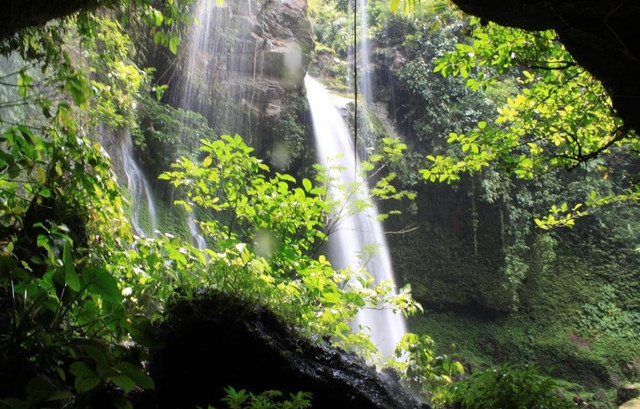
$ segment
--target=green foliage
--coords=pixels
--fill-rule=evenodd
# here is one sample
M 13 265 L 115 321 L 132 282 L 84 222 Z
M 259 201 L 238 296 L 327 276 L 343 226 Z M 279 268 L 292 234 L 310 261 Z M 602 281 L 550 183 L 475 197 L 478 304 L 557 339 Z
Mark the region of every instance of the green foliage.
M 616 301 L 615 287 L 609 285 L 605 285 L 600 290 L 596 298 L 591 300 L 587 300 L 583 305 L 579 320 L 579 326 L 582 335 L 592 339 L 601 336 L 612 336 L 632 339 L 636 337 L 640 326 L 640 313 L 636 311 L 623 310 Z
M 227 394 L 222 400 L 228 409 L 305 409 L 311 407 L 311 394 L 304 392 L 299 392 L 295 394 L 290 394 L 288 398 L 283 397 L 283 393 L 275 390 L 264 391 L 256 395 L 243 389 L 236 391 L 233 387 L 229 387 L 224 390 Z M 208 409 L 217 409 L 209 404 Z
M 92 110 L 90 114 L 91 125 L 96 126 L 102 123 L 112 129 L 125 128 L 135 129 L 136 117 L 136 108 L 141 89 L 149 84 L 147 73 L 139 69 L 131 60 L 134 50 L 133 44 L 128 35 L 124 33 L 118 22 L 107 18 L 92 17 L 93 36 L 83 39 L 82 45 L 89 57 L 87 61 L 89 69 L 88 75 L 91 79 L 92 97 Z
M 634 132 L 625 128 L 619 119 L 613 116 L 611 102 L 603 87 L 574 61 L 558 41 L 553 31 L 531 32 L 498 26 L 494 24 L 482 25 L 475 19 L 472 23 L 473 39 L 470 43 L 457 43 L 455 51 L 448 52 L 439 60 L 435 70 L 445 76 L 452 75 L 466 78 L 466 85 L 475 90 L 493 88 L 505 75 L 516 79 L 517 90 L 498 111 L 498 115 L 494 122 L 479 121 L 475 129 L 465 133 L 450 133 L 448 142 L 460 148 L 461 152 L 455 155 L 429 155 L 430 167 L 421 171 L 424 179 L 449 183 L 459 179 L 460 173 L 477 172 L 495 165 L 508 174 L 523 179 L 530 179 L 556 168 L 573 169 L 599 156 L 622 155 L 634 151 L 637 140 Z M 590 207 L 598 207 L 616 200 L 635 200 L 636 189 L 622 180 L 618 190 L 610 196 L 599 198 L 595 192 L 589 199 Z M 572 226 L 575 218 L 588 213 L 577 204 L 558 218 L 556 211 L 538 223 L 544 227 L 559 225 Z M 600 171 L 608 178 L 607 165 Z
M 199 258 L 202 265 L 192 270 L 202 271 L 202 284 L 270 307 L 281 314 L 315 333 L 332 335 L 344 340 L 348 338 L 349 328 L 346 324 L 365 305 L 392 305 L 410 311 L 416 308 L 406 292 L 393 297 L 387 285 L 371 287 L 372 279 L 365 271 L 335 271 L 323 255 L 315 258 L 314 254 L 326 237 L 323 228 L 328 207 L 325 187 L 315 187 L 309 179 L 303 179 L 300 187 L 292 176 L 279 173 L 271 174 L 269 168 L 256 158 L 250 155 L 253 149 L 247 146 L 239 136 L 223 135 L 220 139 L 211 141 L 202 140 L 202 159 L 197 162 L 184 158 L 174 165 L 174 170 L 160 176 L 184 193 L 186 199 L 175 202 L 189 211 L 195 211 L 199 216 L 198 224 L 209 246 Z M 343 286 L 345 282 L 357 282 L 361 285 Z
M 455 378 L 464 374 L 464 369 L 461 363 L 453 360 L 446 355 L 438 355 L 434 350 L 435 344 L 429 336 L 425 335 L 420 336 L 412 333 L 404 334 L 402 339 L 396 347 L 395 353 L 398 360 L 392 364 L 402 375 L 403 382 L 410 388 L 419 392 L 433 403 L 438 403 L 441 398 L 443 387 L 450 384 Z
M 448 394 L 444 396 L 446 402 L 460 408 L 490 409 L 495 408 L 570 408 L 574 405 L 561 394 L 557 392 L 558 386 L 553 379 L 540 375 L 536 367 L 531 367 L 506 364 L 495 368 L 491 368 L 474 372 L 471 376 L 459 382 L 451 384 L 448 388 Z
M 191 157 L 197 154 L 200 139 L 206 138 L 213 133 L 204 117 L 194 112 L 174 108 L 160 102 L 153 97 L 144 96 L 139 99 L 139 105 L 137 110 L 138 120 L 138 126 L 134 128 L 135 136 L 135 143 L 137 147 L 137 157 L 142 165 L 154 179 L 161 173 L 166 170 L 182 156 Z
M 309 5 L 310 16 L 314 23 L 314 30 L 317 42 L 322 44 L 334 53 L 336 57 L 346 60 L 349 44 L 352 44 L 353 40 L 346 9 L 341 8 L 339 4 L 334 4 L 330 2 L 315 1 L 311 1 Z
M 2 41 L 0 47 L 17 69 L 2 73 L 2 94 L 10 96 L 0 112 L 2 137 L 0 141 L 0 247 L 0 329 L 0 365 L 3 369 L 0 392 L 3 404 L 12 407 L 29 407 L 63 399 L 71 405 L 86 406 L 93 393 L 100 388 L 114 388 L 126 394 L 136 387 L 153 389 L 153 382 L 141 367 L 140 343 L 132 347 L 123 346 L 130 336 L 143 340 L 149 328 L 148 321 L 135 315 L 143 307 L 123 298 L 123 280 L 128 269 L 140 275 L 130 253 L 132 238 L 122 210 L 123 200 L 107 159 L 91 130 L 103 122 L 117 128 L 134 125 L 136 101 L 148 75 L 131 63 L 132 44 L 115 19 L 85 12 L 38 28 L 28 29 Z M 126 399 L 114 393 L 113 404 L 119 407 L 127 406 Z M 179 6 L 184 2 L 171 3 L 169 10 Z M 143 2 L 138 5 L 143 9 L 150 6 Z

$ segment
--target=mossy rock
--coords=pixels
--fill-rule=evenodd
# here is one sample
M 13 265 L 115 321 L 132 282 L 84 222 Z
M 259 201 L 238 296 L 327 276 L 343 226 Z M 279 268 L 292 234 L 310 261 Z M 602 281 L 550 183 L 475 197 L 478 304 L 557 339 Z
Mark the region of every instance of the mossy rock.
M 640 409 L 640 399 L 636 398 L 637 399 L 633 399 L 619 406 L 619 409 Z
M 620 404 L 634 400 L 639 400 L 636 398 L 640 397 L 640 383 L 628 383 L 622 385 L 618 387 L 617 392 L 617 403 Z M 639 408 L 640 406 L 636 406 Z M 637 407 L 633 406 L 631 407 Z

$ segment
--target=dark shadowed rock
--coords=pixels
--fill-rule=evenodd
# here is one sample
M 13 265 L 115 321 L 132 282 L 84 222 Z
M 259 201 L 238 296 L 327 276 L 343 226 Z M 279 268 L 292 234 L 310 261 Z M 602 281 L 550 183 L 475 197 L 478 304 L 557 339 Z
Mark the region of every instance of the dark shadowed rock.
M 317 345 L 302 337 L 265 308 L 252 306 L 224 295 L 214 294 L 201 297 L 191 302 L 180 301 L 170 306 L 168 319 L 159 330 L 159 338 L 165 345 L 152 355 L 151 371 L 155 380 L 158 406 L 162 408 L 189 408 L 199 405 L 217 404 L 224 393 L 223 389 L 228 386 L 257 393 L 267 390 L 282 390 L 285 394 L 304 391 L 313 393 L 312 405 L 314 409 L 330 408 L 395 409 L 424 408 L 389 373 L 377 373 L 374 368 L 367 367 L 360 358 L 331 347 Z

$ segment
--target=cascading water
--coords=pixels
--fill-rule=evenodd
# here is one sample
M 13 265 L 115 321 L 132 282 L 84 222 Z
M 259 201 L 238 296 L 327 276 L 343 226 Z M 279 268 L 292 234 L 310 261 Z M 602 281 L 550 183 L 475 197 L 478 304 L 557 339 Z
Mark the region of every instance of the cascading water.
M 254 79 L 257 61 L 246 58 L 249 54 L 257 56 L 246 37 L 249 33 L 242 25 L 248 25 L 247 18 L 241 15 L 235 15 L 230 8 L 213 1 L 201 0 L 196 3 L 194 15 L 196 22 L 191 29 L 187 50 L 187 62 L 178 87 L 180 91 L 176 102 L 182 108 L 197 112 L 203 115 L 220 129 L 224 129 L 230 133 L 241 132 L 241 125 L 248 121 L 242 115 L 232 110 L 242 110 L 242 106 L 253 96 L 247 94 L 244 84 L 248 73 L 252 70 Z M 194 244 L 202 250 L 206 247 L 206 240 L 201 234 L 195 215 L 191 212 L 186 220 Z M 246 4 L 235 4 L 239 9 L 244 11 L 247 15 L 251 15 L 251 0 L 245 0 Z M 214 98 L 211 90 L 221 93 Z M 221 96 L 223 100 L 214 100 Z
M 394 284 L 394 277 L 389 251 L 375 204 L 371 204 L 365 211 L 348 216 L 341 220 L 338 228 L 329 239 L 329 257 L 334 267 L 356 269 L 365 268 L 374 276 L 376 283 L 390 281 Z M 350 133 L 345 122 L 327 90 L 314 79 L 307 77 L 305 81 L 319 160 L 326 168 L 337 163 L 331 162 L 339 157 L 339 166 L 343 169 L 338 176 L 340 182 L 348 186 L 357 184 L 362 186 L 358 196 L 349 200 L 360 200 L 369 198 L 369 192 L 365 182 L 358 177 L 359 160 L 352 154 L 354 148 Z M 366 309 L 357 315 L 355 327 L 369 327 L 372 341 L 386 358 L 393 356 L 395 346 L 406 332 L 406 324 L 403 316 L 388 309 Z M 360 258 L 369 245 L 378 245 L 377 253 L 364 263 Z M 330 194 L 335 195 L 340 194 L 335 190 Z M 340 200 L 345 198 L 335 197 Z
M 196 4 L 194 15 L 196 21 L 191 30 L 187 47 L 186 65 L 181 75 L 175 102 L 179 107 L 203 114 L 219 131 L 226 133 L 251 132 L 251 103 L 255 99 L 254 90 L 246 84 L 262 74 L 263 55 L 258 52 L 260 45 L 252 34 L 253 24 L 250 17 L 252 13 L 252 0 L 237 0 L 233 5 L 207 0 L 198 0 Z
M 198 249 L 202 250 L 206 248 L 206 241 L 204 237 L 200 234 L 200 230 L 195 219 L 194 213 L 189 213 L 187 223 L 190 233 Z
M 131 197 L 130 222 L 136 235 L 143 237 L 148 237 L 153 236 L 157 226 L 157 218 L 155 204 L 150 186 L 144 174 L 138 165 L 135 159 L 131 134 L 128 130 L 119 132 L 106 129 L 106 127 L 102 126 L 98 129 L 100 136 L 100 143 L 110 156 L 117 175 L 125 178 L 120 182 L 126 185 Z M 144 208 L 143 204 L 145 201 L 148 218 L 148 223 L 142 223 L 141 216 Z

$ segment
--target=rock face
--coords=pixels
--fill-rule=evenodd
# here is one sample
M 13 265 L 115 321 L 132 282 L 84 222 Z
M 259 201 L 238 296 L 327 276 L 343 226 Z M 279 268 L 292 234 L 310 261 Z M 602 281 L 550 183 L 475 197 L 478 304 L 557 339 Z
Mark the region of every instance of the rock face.
M 182 69 L 172 75 L 175 79 L 170 85 L 170 101 L 172 105 L 190 109 L 205 115 L 214 129 L 220 133 L 239 133 L 249 138 L 260 129 L 260 121 L 280 117 L 290 94 L 300 93 L 313 46 L 311 26 L 307 13 L 305 0 L 226 0 L 220 6 L 211 1 L 201 1 L 196 6 L 195 16 L 197 21 L 181 51 Z
M 301 391 L 312 392 L 312 408 L 317 409 L 355 408 L 362 409 L 417 409 L 423 407 L 413 398 L 389 375 L 381 374 L 366 365 L 357 357 L 327 346 L 319 346 L 298 335 L 266 309 L 248 305 L 226 296 L 213 294 L 191 302 L 180 301 L 170 307 L 168 321 L 160 328 L 158 338 L 165 345 L 151 356 L 151 371 L 156 383 L 157 405 L 162 408 L 191 408 L 197 405 L 205 407 L 209 404 L 216 405 L 224 394 L 222 389 L 228 386 L 257 393 L 267 390 L 280 390 L 286 394 Z
M 452 0 L 464 11 L 501 24 L 533 30 L 555 29 L 568 50 L 578 62 L 603 82 L 610 92 L 616 110 L 627 126 L 640 130 L 640 52 L 640 29 L 637 22 L 640 17 L 640 2 L 629 0 Z

